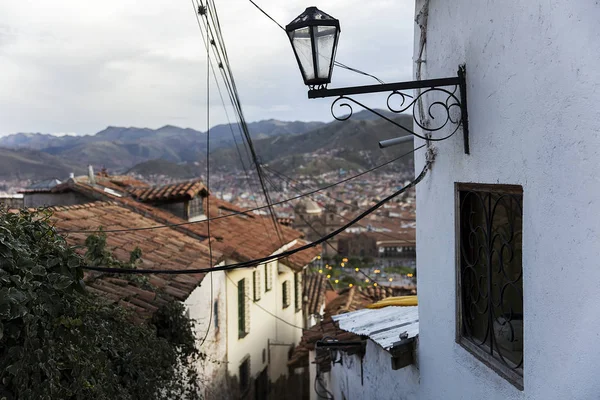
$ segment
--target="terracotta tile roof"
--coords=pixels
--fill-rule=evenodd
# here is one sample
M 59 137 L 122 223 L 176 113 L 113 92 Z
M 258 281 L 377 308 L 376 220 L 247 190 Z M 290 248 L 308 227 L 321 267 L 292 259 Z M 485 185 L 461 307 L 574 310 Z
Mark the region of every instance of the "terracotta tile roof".
M 303 268 L 305 266 L 312 262 L 321 252 L 320 246 L 316 246 L 296 253 L 281 260 L 284 264 L 297 271 L 301 271 Z M 295 244 L 287 250 L 294 250 L 310 243 L 302 239 L 298 239 Z
M 208 193 L 204 184 L 197 180 L 195 181 L 191 181 L 154 187 L 138 188 L 131 191 L 131 195 L 138 200 L 142 202 L 155 202 L 181 200 L 189 200 L 201 193 L 205 195 Z
M 242 262 L 264 257 L 271 255 L 283 246 L 303 236 L 301 232 L 285 226 L 277 225 L 283 237 L 283 244 L 278 238 L 271 218 L 253 214 L 249 212 L 218 219 L 210 222 L 211 237 L 213 238 L 213 247 L 224 255 L 237 261 Z M 186 221 L 168 212 L 136 200 L 125 195 L 117 196 L 104 190 L 103 183 L 91 184 L 71 180 L 56 187 L 56 191 L 76 191 L 90 198 L 103 201 L 113 201 L 126 208 L 157 222 L 153 225 L 186 223 Z M 206 212 L 207 217 L 212 217 L 245 211 L 234 205 L 211 196 L 210 202 L 210 212 Z M 206 239 L 208 235 L 208 223 L 200 222 L 175 227 L 171 228 L 199 239 Z M 304 266 L 318 254 L 314 254 L 312 248 L 290 257 L 290 267 L 298 269 Z M 205 210 L 208 210 L 206 197 L 204 201 Z
M 211 235 L 218 238 L 214 246 L 227 256 L 241 262 L 269 256 L 285 245 L 301 237 L 302 233 L 291 228 L 279 225 L 283 240 L 283 244 L 279 239 L 276 233 L 275 228 L 271 219 L 263 216 L 251 214 L 240 214 L 211 221 L 210 225 Z M 232 204 L 211 196 L 210 203 L 210 212 L 206 217 L 214 217 L 231 213 Z M 195 232 L 200 226 L 207 224 L 194 224 L 185 227 Z M 300 256 L 295 262 L 301 262 L 300 257 L 309 257 L 312 253 L 307 250 L 308 254 Z
M 326 283 L 326 277 L 322 274 L 310 274 L 304 274 L 303 285 L 303 296 L 306 306 L 306 315 L 320 315 L 321 309 L 325 303 Z
M 128 261 L 130 253 L 138 246 L 142 251 L 140 268 L 149 269 L 178 269 L 210 267 L 208 248 L 198 240 L 172 229 L 167 228 L 158 230 L 129 231 L 107 234 L 107 250 L 111 251 L 114 257 L 122 261 Z M 147 318 L 165 301 L 157 293 L 179 300 L 185 300 L 203 279 L 204 274 L 182 275 L 147 275 L 149 283 L 157 289 L 141 288 L 129 281 L 114 276 L 88 273 L 86 279 L 90 291 L 103 296 L 111 301 L 120 303 L 136 311 L 140 318 Z M 52 221 L 59 230 L 90 230 L 102 227 L 106 229 L 141 228 L 156 225 L 155 221 L 128 209 L 114 202 L 96 202 L 82 205 L 59 207 L 53 207 Z M 83 233 L 70 233 L 64 237 L 70 245 L 83 245 L 88 235 Z M 221 256 L 216 249 L 213 253 L 213 264 L 217 264 Z
M 362 309 L 374 302 L 361 292 L 352 287 L 339 292 L 339 296 L 325 306 L 325 318 L 319 323 L 309 329 L 304 331 L 299 345 L 295 347 L 287 366 L 294 368 L 308 367 L 308 357 L 309 351 L 314 350 L 316 342 L 326 337 L 339 340 L 348 341 L 356 341 L 361 340 L 360 336 L 354 334 L 340 329 L 337 322 L 334 322 L 331 317 L 338 314 Z M 317 362 L 323 371 L 328 371 L 331 367 L 331 362 L 327 351 L 320 355 L 319 353 Z M 343 350 L 349 353 L 357 351 L 356 347 Z
M 176 216 L 171 213 L 134 200 L 134 199 L 124 196 L 120 197 L 105 191 L 101 184 L 92 185 L 85 183 L 70 180 L 52 189 L 55 192 L 60 193 L 70 191 L 75 191 L 89 198 L 102 201 L 112 201 L 155 221 L 154 226 L 159 225 L 169 225 L 185 223 L 187 221 Z M 208 234 L 206 224 L 200 223 L 201 224 L 184 225 L 171 228 L 178 231 L 193 235 L 198 239 L 207 238 Z M 187 228 L 191 226 L 195 227 L 192 230 Z M 218 236 L 214 234 L 211 236 Z
M 390 287 L 378 286 L 376 287 L 370 286 L 368 287 L 360 287 L 359 290 L 375 302 L 382 300 L 388 297 L 404 296 L 409 295 L 416 295 L 416 288 L 413 286 L 406 286 Z

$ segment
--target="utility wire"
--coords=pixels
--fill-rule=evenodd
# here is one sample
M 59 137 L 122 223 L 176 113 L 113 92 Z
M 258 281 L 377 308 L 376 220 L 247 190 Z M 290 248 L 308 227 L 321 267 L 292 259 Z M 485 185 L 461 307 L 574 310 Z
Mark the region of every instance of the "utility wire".
M 298 215 L 303 222 L 314 232 L 321 237 L 322 233 L 317 230 L 303 215 L 299 213 Z M 373 279 L 367 274 L 363 271 L 359 269 L 358 273 L 359 272 L 368 279 L 377 285 L 379 284 L 377 281 Z M 328 246 L 338 255 L 340 255 L 339 251 L 328 241 L 327 240 L 324 244 Z M 274 183 L 270 180 L 272 187 L 277 188 Z
M 150 230 L 183 226 L 203 223 L 233 216 L 246 214 L 268 208 L 267 205 L 241 211 L 231 212 L 233 213 L 218 216 L 199 221 L 188 221 L 179 223 L 158 225 L 148 227 L 128 228 L 106 230 L 102 230 L 103 233 L 112 233 L 138 231 Z M 393 159 L 387 161 L 379 165 L 347 178 L 311 191 L 277 202 L 272 203 L 272 206 L 284 204 L 328 189 L 360 177 L 381 168 L 409 155 L 426 146 L 422 145 Z M 96 233 L 100 230 L 96 229 L 94 230 L 61 230 L 57 233 Z
M 242 268 L 252 267 L 269 261 L 282 259 L 290 256 L 294 254 L 311 248 L 317 246 L 343 232 L 349 227 L 372 213 L 394 198 L 415 186 L 424 178 L 433 161 L 431 158 L 425 164 L 423 169 L 419 175 L 409 184 L 388 196 L 360 214 L 351 221 L 343 226 L 324 236 L 312 242 L 292 250 L 288 250 L 280 253 L 244 262 L 214 267 L 179 270 L 175 269 L 171 270 L 133 269 L 111 268 L 101 267 L 83 266 L 82 269 L 108 273 L 133 274 L 202 274 L 210 272 L 232 270 Z
M 207 139 L 206 162 L 206 187 L 208 192 L 210 193 L 210 71 L 211 63 L 209 46 L 206 49 L 206 58 L 207 62 L 206 71 L 206 102 L 207 106 L 206 110 L 207 128 Z M 200 343 L 201 347 L 208 336 L 212 322 L 213 316 L 213 310 L 212 303 L 214 296 L 213 274 L 210 272 L 210 294 L 209 319 L 207 328 L 205 334 Z M 210 265 L 212 268 L 213 262 L 212 244 L 210 230 L 210 220 L 207 223 L 208 245 Z M 207 208 L 207 217 L 210 217 L 210 196 L 206 196 Z
M 238 116 L 240 122 L 237 124 L 248 159 L 251 159 L 241 126 L 246 124 L 241 110 L 241 105 L 234 86 L 233 75 L 230 68 L 224 43 L 220 30 L 220 26 L 214 3 L 210 8 L 207 0 L 206 8 L 201 0 L 192 1 L 195 15 L 204 44 L 207 49 L 212 48 L 214 55 L 218 62 L 222 78 L 226 88 L 232 105 Z M 248 170 L 242 160 L 235 136 L 232 131 L 242 166 L 246 175 L 250 189 L 252 190 L 251 179 Z M 270 229 L 267 226 L 264 219 L 260 219 L 270 241 L 272 241 Z M 197 16 L 203 15 L 205 20 L 204 26 L 206 30 L 206 37 L 204 37 L 202 19 Z M 209 15 L 215 26 L 214 33 L 209 22 Z M 255 198 L 253 197 L 256 207 L 259 207 Z M 274 230 L 278 230 L 276 225 Z M 226 68 L 229 73 L 227 75 Z
M 292 189 L 299 193 L 302 193 L 301 189 L 293 185 L 294 182 L 302 185 L 305 189 L 309 189 L 307 186 L 280 172 L 276 171 L 268 166 L 263 166 L 266 170 L 272 173 L 288 183 Z M 329 195 L 327 192 L 320 193 L 335 201 L 351 207 L 357 209 L 359 208 L 355 206 L 337 198 Z M 413 244 L 404 239 L 400 239 L 385 232 L 377 232 L 377 233 L 390 238 L 396 240 L 404 242 L 408 244 Z M 337 216 L 349 222 L 350 218 L 344 216 L 337 212 L 332 212 Z M 368 228 L 360 223 L 355 224 L 366 229 Z M 313 196 L 309 195 L 308 197 L 314 200 L 318 201 Z
M 218 22 L 218 15 L 213 1 L 210 11 L 205 14 L 210 14 L 213 22 L 214 32 L 213 34 L 208 20 L 209 16 L 205 15 L 206 23 L 210 30 L 213 36 L 217 38 L 216 46 L 220 47 L 224 60 L 224 65 L 226 70 L 229 83 L 231 87 L 236 110 L 239 118 L 240 124 L 250 152 L 251 158 L 255 166 L 260 185 L 267 204 L 268 208 L 273 224 L 281 245 L 283 245 L 284 241 L 277 219 L 275 212 L 272 206 L 270 196 L 264 182 L 264 173 L 261 168 L 243 112 L 239 94 L 237 88 L 222 36 Z M 268 234 L 270 229 L 266 229 Z M 199 2 L 203 6 L 202 1 Z

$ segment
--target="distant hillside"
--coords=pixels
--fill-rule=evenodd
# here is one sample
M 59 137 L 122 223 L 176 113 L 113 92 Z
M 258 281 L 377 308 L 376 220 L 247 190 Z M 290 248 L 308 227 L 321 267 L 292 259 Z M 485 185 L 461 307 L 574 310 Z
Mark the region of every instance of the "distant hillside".
M 380 149 L 378 145 L 379 141 L 400 136 L 405 133 L 386 120 L 357 120 L 352 119 L 345 121 L 335 121 L 304 134 L 289 136 L 278 136 L 254 141 L 254 145 L 262 163 L 276 163 L 289 172 L 298 167 L 308 168 L 307 163 L 311 163 L 313 170 L 323 172 L 327 170 L 336 169 L 368 168 L 404 153 L 413 148 L 412 142 L 386 149 Z M 229 170 L 233 168 L 241 168 L 236 148 L 232 146 L 215 150 L 212 155 L 213 159 L 218 161 L 214 168 L 221 170 Z M 313 155 L 318 153 L 323 160 L 345 160 L 346 164 L 327 169 L 326 164 L 311 162 L 305 155 Z M 412 130 L 412 117 L 408 115 L 395 116 L 395 121 Z
M 160 158 L 177 163 L 197 161 L 200 154 L 206 151 L 206 133 L 187 128 L 167 125 L 158 129 L 110 126 L 94 135 L 84 136 L 68 136 L 58 137 L 40 133 L 33 134 L 21 133 L 0 137 L 0 147 L 15 149 L 34 149 L 69 160 L 74 164 L 85 166 L 89 164 L 120 170 L 130 168 L 138 163 Z M 282 121 L 271 119 L 248 124 L 252 137 L 258 139 L 281 135 L 292 135 L 301 134 L 323 125 L 323 122 Z M 235 125 L 225 125 L 211 127 L 211 148 L 227 147 L 233 144 L 232 130 L 239 137 L 239 128 Z
M 66 163 L 61 159 L 45 153 L 35 150 L 21 149 L 17 150 L 0 148 L 0 179 L 29 179 L 42 180 L 52 178 L 57 178 L 62 179 L 68 177 L 71 172 L 78 174 L 84 173 L 86 169 Z
M 70 172 L 84 171 L 88 164 L 118 172 L 130 171 L 144 176 L 164 175 L 179 179 L 198 176 L 194 163 L 204 163 L 206 154 L 206 134 L 192 129 L 167 125 L 158 129 L 110 126 L 94 135 L 57 137 L 43 134 L 16 134 L 0 138 L 0 145 L 12 148 L 4 159 L 0 179 L 22 175 L 65 176 Z M 248 124 L 260 162 L 278 166 L 282 172 L 291 173 L 317 174 L 335 169 L 355 170 L 376 165 L 412 148 L 411 142 L 385 150 L 378 149 L 378 141 L 399 136 L 403 132 L 385 120 L 373 119 L 373 114 L 365 111 L 354 114 L 350 121 L 314 122 L 266 120 Z M 237 126 L 219 125 L 211 128 L 211 168 L 223 172 L 241 170 L 240 153 L 246 167 L 251 166 Z M 408 128 L 412 128 L 411 116 L 386 113 Z M 232 131 L 236 136 L 239 147 L 234 146 Z

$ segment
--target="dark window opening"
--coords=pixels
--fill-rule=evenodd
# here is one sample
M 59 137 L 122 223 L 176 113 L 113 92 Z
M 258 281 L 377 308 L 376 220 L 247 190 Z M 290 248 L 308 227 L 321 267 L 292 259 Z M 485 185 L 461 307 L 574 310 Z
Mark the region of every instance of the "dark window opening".
M 241 279 L 238 283 L 238 328 L 239 338 L 245 337 L 249 332 L 248 320 L 249 306 L 246 292 L 247 288 L 245 279 Z
M 244 394 L 249 390 L 250 376 L 250 357 L 248 356 L 240 365 L 239 369 L 240 389 L 241 393 Z
M 457 330 L 457 339 L 462 344 L 518 387 L 522 388 L 523 364 L 523 296 L 522 233 L 523 195 L 521 187 L 502 185 L 464 185 L 458 184 L 458 231 L 459 261 L 457 278 L 459 291 L 459 312 Z
M 290 290 L 289 286 L 290 284 L 289 280 L 287 280 L 283 282 L 282 287 L 282 298 L 283 308 L 286 308 L 290 306 Z
M 202 196 L 196 196 L 196 197 L 189 201 L 188 204 L 188 219 L 191 218 L 203 215 L 204 214 L 203 207 L 203 200 Z

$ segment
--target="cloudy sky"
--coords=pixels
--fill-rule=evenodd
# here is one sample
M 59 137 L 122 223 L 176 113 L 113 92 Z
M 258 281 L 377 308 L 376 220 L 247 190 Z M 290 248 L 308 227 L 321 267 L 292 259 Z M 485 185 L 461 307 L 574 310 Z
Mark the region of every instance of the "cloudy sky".
M 34 1 L 30 0 L 1 0 L 0 8 L 0 136 L 17 132 L 67 133 L 87 134 L 94 133 L 109 125 L 157 128 L 167 124 L 206 130 L 206 56 L 190 0 L 105 0 L 98 2 L 75 0 Z M 329 111 L 330 100 L 308 100 L 290 45 L 285 33 L 263 15 L 247 0 L 215 0 L 227 48 L 247 120 L 252 121 L 271 118 L 286 120 L 332 120 Z M 255 0 L 283 26 L 309 6 L 313 4 L 340 20 L 342 30 L 337 56 L 338 61 L 373 74 L 386 81 L 409 80 L 411 76 L 414 0 L 322 0 L 318 3 L 295 0 Z M 375 83 L 372 79 L 336 68 L 330 87 Z M 227 122 L 212 81 L 211 125 Z

